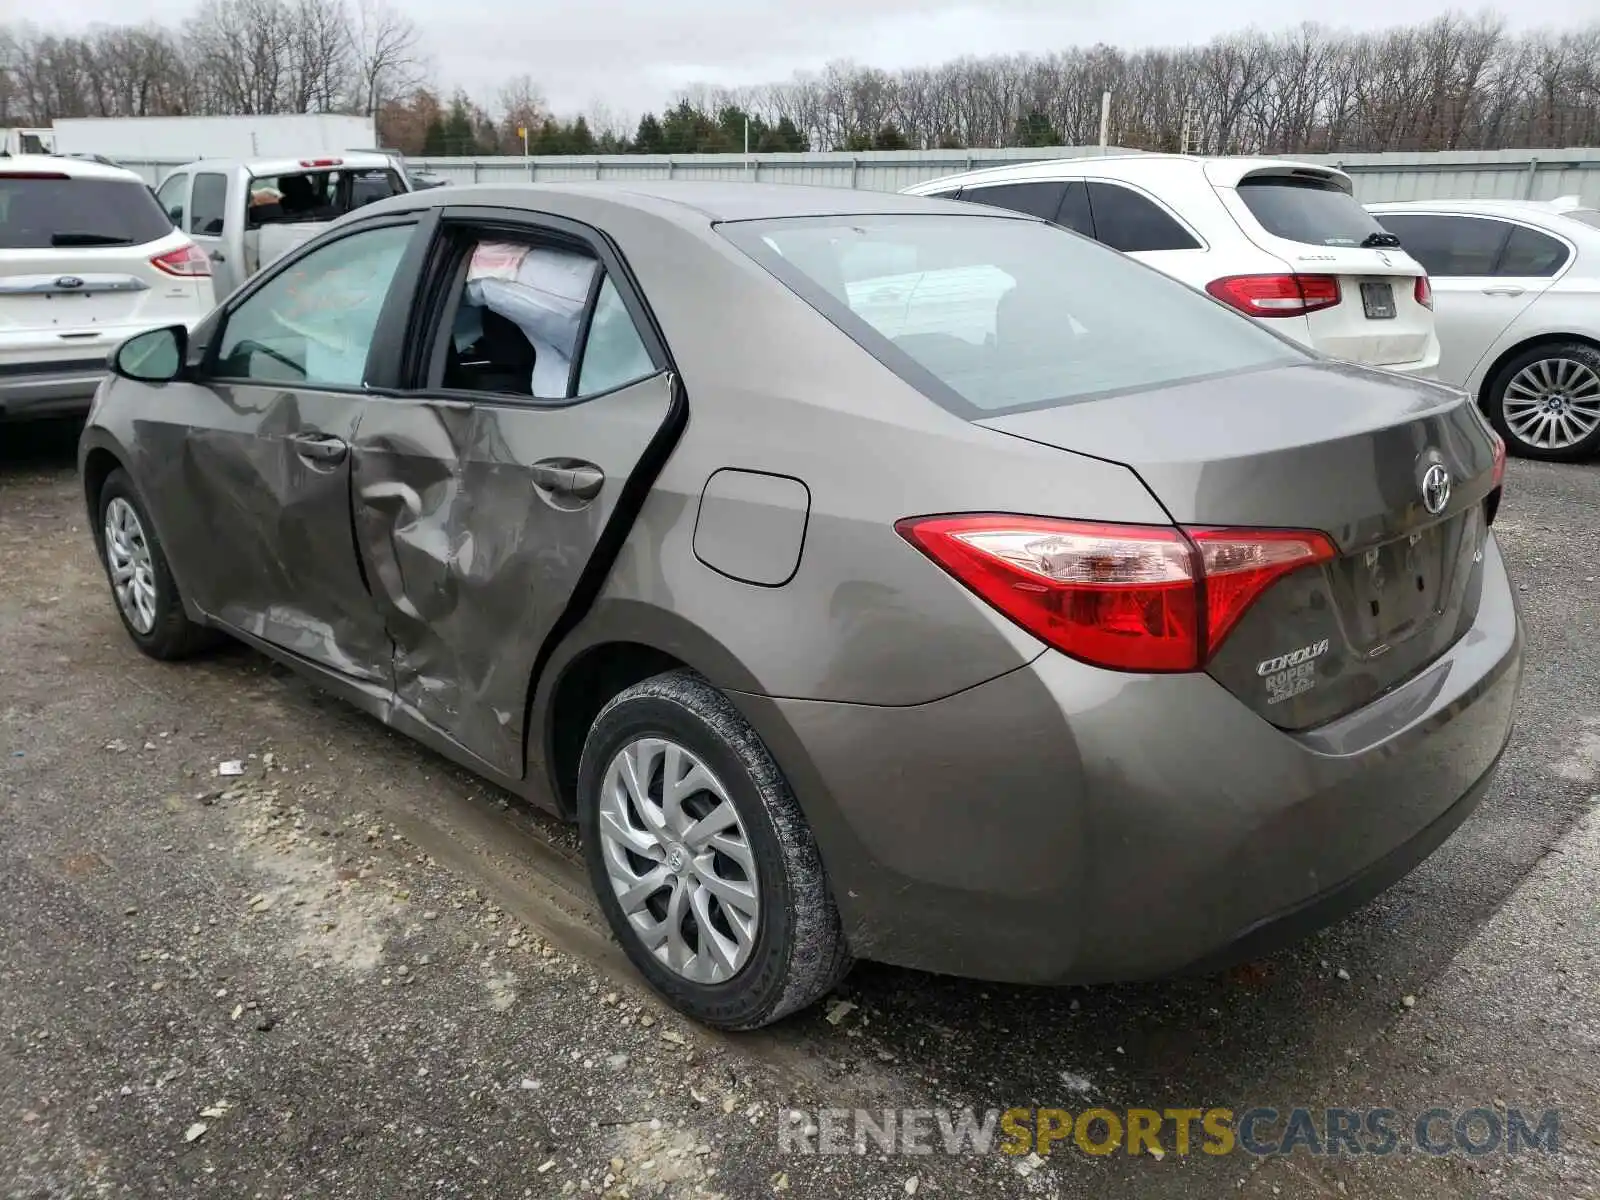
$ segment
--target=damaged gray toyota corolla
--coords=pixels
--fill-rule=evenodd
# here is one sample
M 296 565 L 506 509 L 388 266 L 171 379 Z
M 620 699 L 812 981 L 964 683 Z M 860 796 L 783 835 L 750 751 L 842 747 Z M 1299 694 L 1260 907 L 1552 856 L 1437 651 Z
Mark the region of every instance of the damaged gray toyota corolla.
M 814 1001 L 859 957 L 1002 981 L 1085 982 L 1143 978 L 1254 955 L 1375 895 L 1438 846 L 1477 804 L 1509 735 L 1521 669 L 1520 620 L 1491 528 L 1502 489 L 1503 447 L 1459 392 L 1319 359 L 1199 293 L 1077 235 L 1016 214 L 912 197 L 749 185 L 573 185 L 432 190 L 367 206 L 265 271 L 193 332 L 157 330 L 121 346 L 81 443 L 82 480 L 118 611 L 142 651 L 175 660 L 229 634 L 480 774 L 580 824 L 599 904 L 636 967 L 675 1005 L 714 1026 L 753 1028 Z

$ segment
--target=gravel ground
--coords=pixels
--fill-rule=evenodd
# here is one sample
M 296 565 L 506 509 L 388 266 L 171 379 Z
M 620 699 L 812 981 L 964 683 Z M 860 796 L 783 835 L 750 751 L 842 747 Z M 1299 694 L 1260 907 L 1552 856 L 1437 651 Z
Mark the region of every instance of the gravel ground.
M 684 1023 L 642 991 L 592 909 L 571 833 L 239 648 L 181 668 L 146 661 L 123 636 L 91 549 L 73 472 L 71 428 L 0 427 L 0 946 L 0 1196 L 770 1196 L 1324 1196 L 1595 1196 L 1600 1162 L 1600 706 L 1595 574 L 1600 574 L 1600 468 L 1513 463 L 1500 534 L 1521 586 L 1531 653 L 1519 725 L 1499 781 L 1481 810 L 1419 872 L 1341 925 L 1280 956 L 1219 977 L 1125 988 L 1046 990 L 999 987 L 864 965 L 827 1004 L 761 1034 L 723 1037 Z M 789 1108 L 871 1108 L 1385 1106 L 1413 1114 L 1431 1105 L 1563 1110 L 1562 1153 L 1368 1159 L 1083 1155 L 1068 1145 L 1044 1161 L 1003 1156 L 798 1155 L 779 1143 L 779 1113 Z

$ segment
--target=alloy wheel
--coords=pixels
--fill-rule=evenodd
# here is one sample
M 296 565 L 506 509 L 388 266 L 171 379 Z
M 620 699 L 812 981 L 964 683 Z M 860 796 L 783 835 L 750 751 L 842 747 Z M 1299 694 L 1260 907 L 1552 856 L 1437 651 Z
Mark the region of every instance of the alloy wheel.
M 735 976 L 751 957 L 759 928 L 760 901 L 754 857 L 746 828 L 724 785 L 694 753 L 673 741 L 649 736 L 624 745 L 605 769 L 598 809 L 598 828 L 607 876 L 631 930 L 651 954 L 676 974 L 699 984 L 723 983 Z
M 114 594 L 123 616 L 137 633 L 147 636 L 155 628 L 157 616 L 155 576 L 150 548 L 138 514 L 131 504 L 121 496 L 116 496 L 107 504 L 104 516 L 105 551 Z
M 1568 358 L 1538 359 L 1519 370 L 1506 387 L 1502 403 L 1506 427 L 1527 445 L 1546 450 L 1562 450 L 1577 445 L 1600 428 L 1600 374 L 1584 363 Z

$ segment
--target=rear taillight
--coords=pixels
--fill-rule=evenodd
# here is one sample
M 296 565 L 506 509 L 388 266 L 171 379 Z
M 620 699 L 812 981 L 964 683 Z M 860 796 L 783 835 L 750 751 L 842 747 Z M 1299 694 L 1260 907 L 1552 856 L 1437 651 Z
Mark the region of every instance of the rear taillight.
M 190 243 L 175 250 L 153 257 L 150 261 L 153 266 L 167 274 L 182 277 L 210 276 L 209 260 L 206 254 L 196 244 Z
M 1340 285 L 1336 276 L 1296 274 L 1261 274 L 1225 277 L 1213 281 L 1205 288 L 1210 295 L 1253 317 L 1279 317 L 1300 316 L 1339 305 L 1341 298 Z
M 1433 306 L 1433 295 L 1430 280 L 1426 275 L 1417 276 L 1414 287 L 1414 299 L 1417 304 L 1431 310 Z
M 907 519 L 896 523 L 898 533 L 968 588 L 1033 635 L 1074 658 L 1109 669 L 1143 672 L 1183 672 L 1201 669 L 1254 601 L 1284 574 L 1337 556 L 1328 537 L 1318 532 L 1118 525 L 999 515 Z
M 339 158 L 319 158 L 321 159 L 300 160 L 300 166 L 305 168 L 322 167 L 330 167 L 342 165 L 343 160 Z

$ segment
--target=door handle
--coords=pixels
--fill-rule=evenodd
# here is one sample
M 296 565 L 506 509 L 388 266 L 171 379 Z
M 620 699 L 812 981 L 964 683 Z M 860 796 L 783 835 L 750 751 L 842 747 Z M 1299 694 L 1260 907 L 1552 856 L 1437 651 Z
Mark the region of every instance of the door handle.
M 227 260 L 222 252 L 216 250 L 209 252 L 208 257 L 213 261 L 221 263 Z
M 1516 285 L 1496 285 L 1483 288 L 1482 292 L 1486 295 L 1515 297 L 1524 294 L 1527 289 Z
M 606 480 L 602 470 L 593 464 L 574 459 L 547 459 L 532 465 L 530 473 L 535 485 L 545 491 L 587 501 L 598 495 Z
M 348 445 L 342 439 L 328 435 L 312 434 L 298 436 L 292 439 L 297 452 L 304 458 L 320 462 L 335 463 L 342 462 L 348 452 Z

